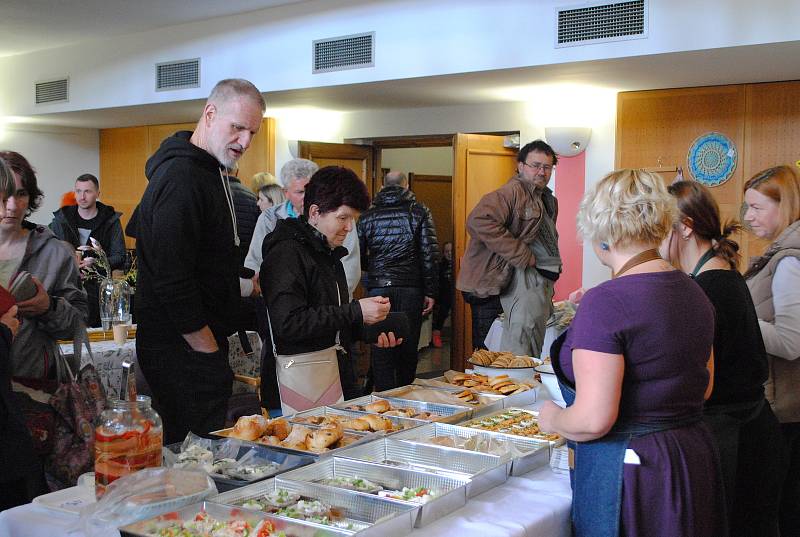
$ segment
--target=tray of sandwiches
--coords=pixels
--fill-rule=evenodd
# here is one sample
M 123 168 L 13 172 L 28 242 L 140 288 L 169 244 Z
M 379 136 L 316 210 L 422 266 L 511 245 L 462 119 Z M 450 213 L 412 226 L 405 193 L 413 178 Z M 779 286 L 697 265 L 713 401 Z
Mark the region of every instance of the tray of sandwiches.
M 336 489 L 299 481 L 279 481 L 272 479 L 224 493 L 214 498 L 214 502 L 265 512 L 276 518 L 333 528 L 361 537 L 397 537 L 408 534 L 413 528 L 420 507 L 359 494 L 348 490 Z
M 122 537 L 179 537 L 239 536 L 268 537 L 337 537 L 353 535 L 353 532 L 322 526 L 301 521 L 289 520 L 253 510 L 247 510 L 207 501 L 197 504 L 193 504 L 178 510 L 159 515 L 155 517 L 123 526 L 118 529 Z
M 472 497 L 501 484 L 507 480 L 510 469 L 511 462 L 497 455 L 460 450 L 448 447 L 400 441 L 389 438 L 382 438 L 341 451 L 337 456 L 343 458 L 349 458 L 422 472 L 445 475 L 462 475 L 470 479 L 467 488 L 467 496 Z
M 455 423 L 474 417 L 474 409 L 467 406 L 461 406 L 446 404 L 434 403 L 388 397 L 382 397 L 372 394 L 340 403 L 332 406 L 333 408 L 381 415 L 386 417 L 395 416 L 427 421 L 439 421 L 449 423 Z
M 430 379 L 415 379 L 414 383 L 420 386 L 450 390 L 459 393 L 464 390 L 469 390 L 481 396 L 493 396 L 500 400 L 500 408 L 490 407 L 477 414 L 485 414 L 513 406 L 526 406 L 535 402 L 537 395 L 534 387 L 539 384 L 532 380 L 523 380 L 503 374 L 493 375 L 486 375 L 478 373 L 468 372 L 464 373 L 450 370 L 445 372 L 443 376 Z
M 386 499 L 408 505 L 420 507 L 415 522 L 415 527 L 422 527 L 466 505 L 467 497 L 466 489 L 470 481 L 468 477 L 458 474 L 445 475 L 422 472 L 334 456 L 323 459 L 311 465 L 288 472 L 275 479 L 279 483 L 286 481 L 299 481 L 314 484 L 336 490 L 342 489 L 349 490 L 361 495 Z
M 427 423 L 427 421 L 395 416 L 387 416 L 353 411 L 330 407 L 319 407 L 301 412 L 287 418 L 290 422 L 300 424 L 307 424 L 323 426 L 331 424 L 339 424 L 347 431 L 352 431 L 358 433 L 367 433 L 372 432 L 386 434 L 390 434 Z
M 417 384 L 415 380 L 415 384 L 403 386 L 382 392 L 375 392 L 375 396 L 419 401 L 423 402 L 474 407 L 474 415 L 484 414 L 494 412 L 504 408 L 503 397 L 499 394 L 482 393 L 466 388 L 448 384 L 427 385 L 423 383 Z
M 538 424 L 538 412 L 517 408 L 508 408 L 503 411 L 478 418 L 459 424 L 465 427 L 529 438 L 543 442 L 547 442 L 554 447 L 565 443 L 565 439 L 556 433 L 548 433 L 540 430 Z
M 208 434 L 219 437 L 229 437 L 272 447 L 276 449 L 290 453 L 315 456 L 326 455 L 347 446 L 370 440 L 373 436 L 368 433 L 347 431 L 339 424 L 315 425 L 290 423 L 286 418 L 276 418 L 271 420 L 260 415 L 241 416 L 234 426 L 230 428 L 214 431 Z
M 396 434 L 392 438 L 400 441 L 434 445 L 472 452 L 484 453 L 497 456 L 504 461 L 511 461 L 510 476 L 520 476 L 526 474 L 532 470 L 549 464 L 550 450 L 550 443 L 513 435 L 488 431 L 483 431 L 458 425 L 439 423 L 430 423 L 423 426 Z

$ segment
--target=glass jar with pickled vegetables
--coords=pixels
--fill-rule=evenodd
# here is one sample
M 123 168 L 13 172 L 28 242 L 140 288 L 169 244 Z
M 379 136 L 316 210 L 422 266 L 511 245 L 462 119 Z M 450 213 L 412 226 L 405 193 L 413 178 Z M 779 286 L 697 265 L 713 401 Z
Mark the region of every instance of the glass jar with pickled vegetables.
M 151 397 L 140 395 L 133 401 L 110 399 L 108 405 L 98 420 L 95 432 L 95 472 L 96 494 L 98 499 L 104 494 L 108 485 L 119 478 L 145 468 L 162 466 L 163 428 L 161 418 L 151 406 Z

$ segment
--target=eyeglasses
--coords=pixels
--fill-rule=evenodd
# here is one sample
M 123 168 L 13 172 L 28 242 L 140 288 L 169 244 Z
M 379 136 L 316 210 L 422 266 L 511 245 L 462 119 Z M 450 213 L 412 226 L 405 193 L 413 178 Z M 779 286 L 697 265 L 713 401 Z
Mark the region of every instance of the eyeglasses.
M 529 163 L 523 162 L 524 165 L 536 171 L 542 171 L 548 173 L 552 171 L 554 165 L 549 165 L 538 162 Z

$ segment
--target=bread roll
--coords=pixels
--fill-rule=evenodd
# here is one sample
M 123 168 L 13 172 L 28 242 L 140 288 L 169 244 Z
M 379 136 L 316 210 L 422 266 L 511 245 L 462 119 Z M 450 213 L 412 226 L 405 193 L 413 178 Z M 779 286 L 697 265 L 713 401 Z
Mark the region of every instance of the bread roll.
M 286 419 L 278 418 L 271 421 L 266 430 L 270 432 L 268 433 L 275 436 L 281 441 L 287 438 L 291 431 L 291 427 Z
M 370 430 L 370 425 L 365 419 L 359 418 L 354 418 L 356 419 L 341 421 L 340 424 L 346 429 L 358 431 L 366 431 Z
M 249 416 L 242 416 L 237 421 L 230 436 L 235 438 L 252 441 L 263 435 L 268 425 L 268 420 L 261 415 L 253 415 Z
M 287 447 L 297 448 L 295 446 L 302 445 L 306 446 L 307 438 L 311 432 L 309 428 L 299 425 L 294 425 L 291 429 L 290 434 L 283 440 L 282 444 Z
M 393 423 L 389 419 L 373 414 L 369 414 L 361 418 L 369 423 L 371 430 L 376 432 L 380 431 L 391 430 L 393 429 Z
M 343 435 L 342 435 L 341 431 L 334 428 L 324 428 L 313 432 L 307 442 L 308 448 L 313 451 L 319 451 L 327 449 L 341 439 Z
M 373 412 L 382 413 L 391 410 L 391 406 L 389 402 L 385 400 L 378 400 L 374 402 L 364 406 L 364 410 L 368 412 Z

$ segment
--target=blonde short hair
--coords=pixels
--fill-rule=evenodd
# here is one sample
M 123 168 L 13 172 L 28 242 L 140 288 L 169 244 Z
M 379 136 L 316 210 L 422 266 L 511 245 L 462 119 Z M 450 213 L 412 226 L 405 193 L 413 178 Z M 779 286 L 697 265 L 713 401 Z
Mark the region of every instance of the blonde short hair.
M 669 194 L 662 176 L 642 170 L 623 169 L 609 173 L 584 195 L 578 215 L 578 228 L 584 239 L 624 247 L 634 244 L 659 244 L 668 234 L 677 216 L 677 210 L 675 198 Z
M 251 179 L 251 190 L 257 195 L 260 190 L 265 187 L 269 185 L 279 185 L 277 178 L 272 174 L 268 172 L 260 172 L 253 175 Z

